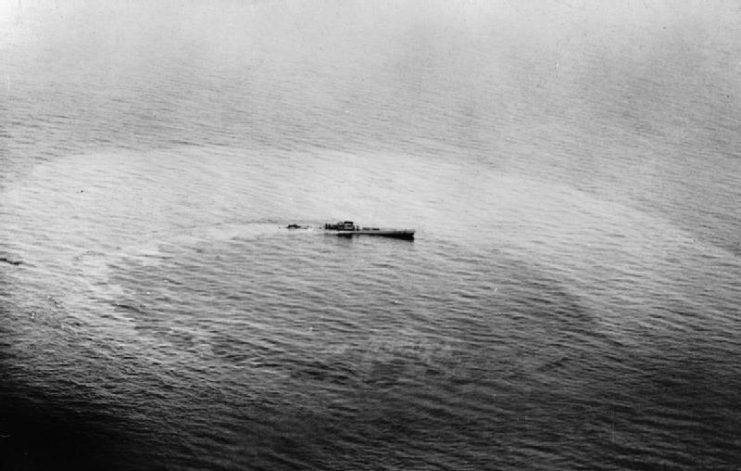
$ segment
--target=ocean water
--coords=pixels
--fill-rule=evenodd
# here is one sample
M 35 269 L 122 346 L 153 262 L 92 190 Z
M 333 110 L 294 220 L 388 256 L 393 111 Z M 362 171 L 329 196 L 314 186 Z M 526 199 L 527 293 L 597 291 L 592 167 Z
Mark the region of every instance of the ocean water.
M 118 2 L 23 0 L 0 6 L 0 469 L 472 469 L 738 469 L 741 465 L 741 134 L 741 13 L 733 3 L 583 2 L 242 1 Z M 315 231 L 287 231 L 287 223 L 317 225 L 347 218 L 365 225 L 416 228 L 416 241 L 334 237 Z

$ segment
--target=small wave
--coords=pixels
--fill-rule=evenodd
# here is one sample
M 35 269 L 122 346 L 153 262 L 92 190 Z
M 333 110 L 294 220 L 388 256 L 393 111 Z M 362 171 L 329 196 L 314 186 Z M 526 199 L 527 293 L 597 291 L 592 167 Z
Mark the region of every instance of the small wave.
M 3 262 L 14 266 L 18 266 L 22 264 L 23 264 L 23 262 L 12 258 L 1 256 L 0 257 L 0 262 Z
M 143 310 L 144 306 L 143 305 L 135 306 L 130 304 L 122 303 L 111 303 L 111 305 L 119 309 L 121 309 L 131 311 L 140 314 L 145 314 L 145 311 Z

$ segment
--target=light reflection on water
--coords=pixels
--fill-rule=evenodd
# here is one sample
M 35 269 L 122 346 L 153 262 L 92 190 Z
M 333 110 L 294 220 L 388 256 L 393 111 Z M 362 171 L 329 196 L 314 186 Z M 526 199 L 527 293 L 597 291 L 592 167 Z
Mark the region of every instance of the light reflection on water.
M 143 5 L 97 6 L 87 2 L 53 6 L 39 2 L 15 6 L 0 25 L 6 83 L 0 144 L 0 255 L 21 264 L 0 264 L 0 355 L 4 384 L 0 390 L 0 467 L 44 468 L 65 461 L 78 467 L 166 468 L 469 469 L 637 468 L 654 465 L 685 468 L 730 466 L 740 461 L 738 442 L 739 229 L 736 207 L 741 171 L 733 149 L 736 104 L 732 71 L 718 58 L 730 49 L 711 41 L 733 36 L 732 19 L 654 6 L 605 31 L 596 26 L 628 14 L 619 8 L 613 18 L 585 8 L 581 27 L 560 6 L 527 13 L 510 6 L 469 6 L 454 15 L 442 4 L 418 15 L 399 2 L 355 9 L 328 2 L 309 15 L 299 4 Z M 313 231 L 287 231 L 289 222 L 313 225 L 349 218 L 361 224 L 417 228 L 415 242 L 369 238 L 340 239 Z M 549 11 L 564 28 L 534 30 L 532 37 L 502 25 L 541 25 Z M 716 26 L 706 37 L 685 24 Z M 699 74 L 712 82 L 715 92 L 696 85 Z M 684 66 L 704 56 L 700 73 Z M 684 44 L 678 31 L 705 40 Z M 679 121 L 676 110 L 700 102 Z M 641 40 L 647 50 L 636 54 L 632 40 Z

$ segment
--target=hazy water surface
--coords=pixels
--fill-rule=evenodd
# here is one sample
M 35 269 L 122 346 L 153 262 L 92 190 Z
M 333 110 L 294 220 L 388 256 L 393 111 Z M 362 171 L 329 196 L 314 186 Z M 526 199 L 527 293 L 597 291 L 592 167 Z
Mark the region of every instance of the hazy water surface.
M 0 11 L 0 468 L 35 469 L 65 466 L 92 469 L 733 469 L 741 465 L 741 355 L 739 305 L 741 298 L 741 161 L 738 152 L 741 105 L 741 14 L 733 4 L 597 3 L 435 2 L 131 2 L 9 2 Z M 331 237 L 316 231 L 287 231 L 289 222 L 313 225 L 349 218 L 366 225 L 417 228 L 416 241 Z

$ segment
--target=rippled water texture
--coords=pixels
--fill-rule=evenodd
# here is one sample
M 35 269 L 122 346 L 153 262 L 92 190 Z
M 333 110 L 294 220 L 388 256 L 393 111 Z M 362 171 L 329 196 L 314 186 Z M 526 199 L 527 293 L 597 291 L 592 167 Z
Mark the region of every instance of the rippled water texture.
M 0 469 L 657 469 L 736 469 L 741 463 L 741 323 L 739 315 L 741 268 L 741 163 L 738 152 L 741 106 L 741 14 L 733 3 L 698 4 L 538 2 L 299 2 L 55 2 L 11 2 L 0 13 Z M 317 226 L 344 218 L 372 226 L 414 227 L 417 240 L 339 238 L 314 230 L 288 231 L 289 222 Z

